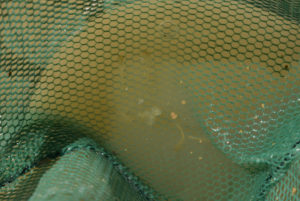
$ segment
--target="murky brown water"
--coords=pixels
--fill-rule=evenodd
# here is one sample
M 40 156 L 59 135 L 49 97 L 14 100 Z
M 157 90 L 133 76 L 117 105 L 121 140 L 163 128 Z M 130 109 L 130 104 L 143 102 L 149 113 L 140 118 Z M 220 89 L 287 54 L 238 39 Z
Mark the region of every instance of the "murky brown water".
M 225 184 L 224 188 L 232 189 L 240 185 L 244 186 L 242 192 L 246 198 L 251 189 L 251 182 L 248 172 L 230 161 L 213 145 L 206 132 L 216 128 L 207 128 L 203 117 L 208 116 L 209 104 L 219 105 L 215 101 L 224 101 L 218 109 L 228 114 L 240 111 L 246 111 L 250 108 L 265 108 L 272 97 L 261 97 L 261 99 L 248 99 L 247 89 L 255 95 L 267 92 L 262 84 L 256 86 L 254 80 L 250 80 L 243 72 L 255 73 L 248 68 L 255 62 L 262 68 L 261 72 L 266 75 L 266 80 L 259 83 L 270 84 L 271 76 L 278 77 L 293 72 L 293 62 L 299 59 L 299 47 L 291 44 L 300 41 L 299 27 L 278 17 L 270 16 L 266 12 L 241 5 L 226 3 L 221 4 L 217 1 L 200 2 L 196 0 L 176 3 L 171 1 L 159 2 L 152 0 L 145 3 L 138 2 L 112 10 L 108 10 L 63 44 L 43 75 L 38 89 L 32 100 L 31 106 L 43 110 L 47 113 L 56 114 L 75 119 L 99 132 L 93 138 L 100 136 L 107 148 L 117 153 L 121 160 L 146 182 L 162 193 L 184 200 L 217 200 L 211 194 L 220 195 L 213 190 Z M 221 76 L 227 84 L 228 92 L 221 93 L 217 82 Z M 222 67 L 219 63 L 209 66 L 206 62 L 218 60 L 233 71 L 222 73 Z M 220 193 L 226 198 L 232 196 L 232 200 L 238 200 L 238 196 L 231 195 L 232 190 Z M 235 62 L 243 60 L 245 68 L 236 68 L 230 62 Z M 230 80 L 237 74 L 243 76 L 244 80 L 237 83 Z M 207 76 L 197 75 L 198 68 L 206 68 Z M 210 94 L 215 93 L 213 97 L 204 95 L 208 92 L 200 90 L 211 86 Z M 274 81 L 272 84 L 274 88 L 282 88 L 282 83 Z M 232 93 L 240 93 L 239 101 L 233 100 Z M 279 45 L 291 47 L 287 50 L 278 51 Z M 284 71 L 283 65 L 292 66 L 290 71 Z M 269 95 L 275 97 L 283 94 L 279 91 Z M 232 182 L 232 174 L 239 175 L 235 182 Z M 190 85 L 196 82 L 196 89 L 192 90 Z M 271 73 L 278 66 L 280 73 Z M 249 83 L 254 84 L 250 89 L 245 86 Z M 266 43 L 259 38 L 270 38 Z M 285 82 L 290 78 L 286 76 L 281 81 Z M 270 26 L 265 18 L 276 26 Z M 233 106 L 229 100 L 239 104 Z M 279 53 L 282 59 L 277 61 Z M 221 122 L 219 126 L 226 124 Z

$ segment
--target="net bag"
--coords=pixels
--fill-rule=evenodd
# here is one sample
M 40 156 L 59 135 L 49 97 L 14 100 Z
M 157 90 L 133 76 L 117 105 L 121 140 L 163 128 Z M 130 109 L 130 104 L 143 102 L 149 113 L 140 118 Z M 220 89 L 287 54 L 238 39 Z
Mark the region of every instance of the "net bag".
M 0 200 L 63 201 L 152 201 L 296 201 L 300 198 L 300 0 L 238 0 L 234 1 L 220 0 L 63 0 L 0 0 Z

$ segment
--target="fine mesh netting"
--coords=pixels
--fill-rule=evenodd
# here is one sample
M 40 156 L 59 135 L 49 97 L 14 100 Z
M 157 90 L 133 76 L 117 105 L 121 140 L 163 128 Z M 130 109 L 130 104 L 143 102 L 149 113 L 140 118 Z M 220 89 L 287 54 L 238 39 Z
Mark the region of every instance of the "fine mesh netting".
M 184 201 L 300 201 L 300 10 L 300 0 L 180 0 L 139 0 L 1 0 L 0 8 L 0 200 L 61 201 L 135 201 L 158 200 Z

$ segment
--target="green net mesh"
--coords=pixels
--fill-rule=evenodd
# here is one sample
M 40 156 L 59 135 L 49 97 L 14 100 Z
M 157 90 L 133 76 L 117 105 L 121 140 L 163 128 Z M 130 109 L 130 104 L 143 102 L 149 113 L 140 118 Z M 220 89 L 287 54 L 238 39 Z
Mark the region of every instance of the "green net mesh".
M 300 11 L 300 0 L 238 0 L 234 1 L 218 0 L 149 0 L 145 1 L 123 0 L 0 0 L 0 200 L 60 201 L 91 201 L 95 200 L 130 201 L 162 200 L 181 201 L 300 201 Z

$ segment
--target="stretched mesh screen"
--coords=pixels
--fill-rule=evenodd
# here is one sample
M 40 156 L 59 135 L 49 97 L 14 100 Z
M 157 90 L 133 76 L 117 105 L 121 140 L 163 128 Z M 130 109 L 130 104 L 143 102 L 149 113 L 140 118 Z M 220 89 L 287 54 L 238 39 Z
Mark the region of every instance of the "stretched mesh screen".
M 296 0 L 263 1 L 259 0 L 230 1 L 222 0 L 150 0 L 146 1 L 112 0 L 1 0 L 0 8 L 0 200 L 63 200 L 90 201 L 94 200 L 139 201 L 149 200 L 192 201 L 295 201 L 300 199 L 299 153 L 300 147 L 300 3 Z

